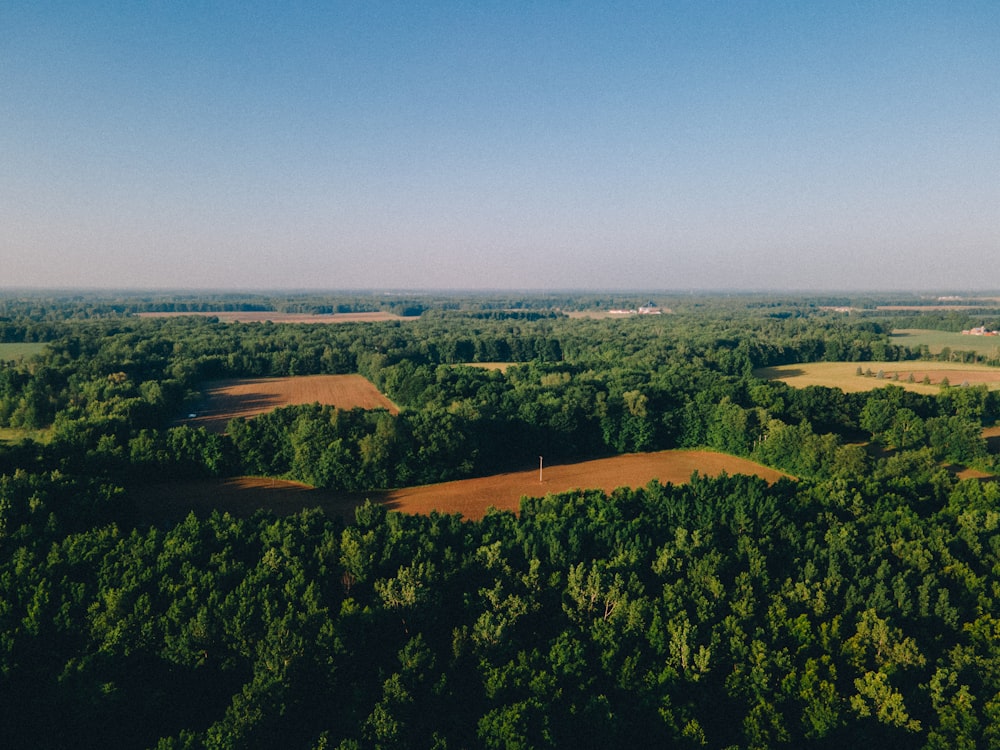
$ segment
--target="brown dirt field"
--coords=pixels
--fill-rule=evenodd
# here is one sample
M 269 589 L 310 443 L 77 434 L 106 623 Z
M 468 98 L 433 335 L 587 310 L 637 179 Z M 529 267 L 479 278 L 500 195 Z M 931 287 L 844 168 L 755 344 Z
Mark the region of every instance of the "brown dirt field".
M 216 510 L 241 518 L 251 517 L 258 510 L 265 509 L 280 515 L 289 515 L 310 508 L 321 507 L 327 514 L 353 520 L 354 509 L 364 499 L 318 489 L 296 482 L 257 477 L 241 477 L 228 479 L 204 480 L 142 486 L 131 491 L 136 502 L 136 514 L 142 525 L 172 523 L 182 520 L 191 512 L 203 517 Z
M 990 474 L 973 468 L 966 467 L 954 472 L 956 478 L 960 480 L 973 479 L 996 479 L 995 475 Z
M 597 311 L 569 311 L 565 313 L 568 318 L 575 319 L 605 319 L 611 317 L 609 312 L 602 310 Z
M 229 419 L 236 417 L 248 418 L 288 405 L 314 403 L 329 404 L 345 410 L 357 407 L 368 409 L 383 408 L 398 414 L 398 408 L 377 390 L 370 381 L 358 374 L 345 375 L 320 375 L 278 378 L 241 379 L 214 381 L 206 384 L 201 403 L 195 410 L 196 417 L 182 420 L 182 423 L 195 427 L 203 427 L 212 432 L 223 432 Z
M 538 470 L 507 473 L 489 477 L 407 488 L 387 492 L 379 499 L 392 509 L 410 513 L 428 513 L 432 510 L 450 513 L 461 513 L 464 518 L 480 519 L 491 506 L 503 510 L 518 511 L 521 496 L 540 496 L 565 492 L 574 489 L 598 488 L 609 492 L 620 486 L 638 487 L 646 485 L 651 479 L 677 484 L 687 482 L 695 471 L 705 475 L 716 475 L 723 472 L 757 475 L 771 482 L 788 475 L 744 459 L 708 451 L 664 451 L 653 453 L 624 455 L 572 464 L 556 465 L 543 468 L 541 483 Z
M 988 449 L 991 453 L 1000 453 L 1000 426 L 994 426 L 983 429 L 983 436 L 987 443 Z
M 518 512 L 521 498 L 561 493 L 574 489 L 599 488 L 609 492 L 620 486 L 641 487 L 656 477 L 661 483 L 686 483 L 695 471 L 707 476 L 725 472 L 758 475 L 771 483 L 788 475 L 741 458 L 705 451 L 663 451 L 649 454 L 631 454 L 577 463 L 544 467 L 542 483 L 537 470 L 508 473 L 487 477 L 357 495 L 320 490 L 296 483 L 265 478 L 243 478 L 148 486 L 137 493 L 138 517 L 149 523 L 180 520 L 192 511 L 204 516 L 212 510 L 227 511 L 238 517 L 247 517 L 260 508 L 286 515 L 317 506 L 330 515 L 352 521 L 354 510 L 366 497 L 401 512 L 423 514 L 436 510 L 443 513 L 459 513 L 466 519 L 479 520 L 490 507 Z
M 138 317 L 161 318 L 190 316 L 217 317 L 221 322 L 234 323 L 253 323 L 258 322 L 328 324 L 358 322 L 367 322 L 416 320 L 416 317 L 405 317 L 385 312 L 338 313 L 330 314 L 302 314 L 265 311 L 226 311 L 222 312 L 164 312 L 138 313 Z

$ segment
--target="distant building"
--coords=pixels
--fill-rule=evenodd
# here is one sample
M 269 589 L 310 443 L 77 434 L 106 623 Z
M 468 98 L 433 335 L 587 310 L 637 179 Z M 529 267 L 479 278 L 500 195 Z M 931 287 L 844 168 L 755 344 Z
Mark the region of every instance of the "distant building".
M 1000 332 L 993 330 L 988 330 L 985 326 L 981 326 L 970 329 L 961 331 L 964 335 L 987 336 L 996 336 L 1000 335 Z
M 646 305 L 631 309 L 613 309 L 609 311 L 609 314 L 614 315 L 660 315 L 664 311 L 653 302 L 649 301 Z

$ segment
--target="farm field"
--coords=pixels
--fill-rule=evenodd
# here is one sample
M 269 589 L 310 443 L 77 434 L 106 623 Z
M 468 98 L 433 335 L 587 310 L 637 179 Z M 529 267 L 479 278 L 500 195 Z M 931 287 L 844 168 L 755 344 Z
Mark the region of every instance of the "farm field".
M 218 318 L 221 322 L 232 323 L 254 323 L 259 322 L 290 323 L 331 324 L 344 323 L 417 320 L 417 317 L 405 317 L 386 312 L 337 313 L 329 314 L 303 314 L 266 311 L 224 311 L 222 312 L 165 312 L 137 313 L 138 317 L 153 318 L 163 318 L 193 316 Z
M 959 363 L 914 361 L 905 362 L 823 362 L 788 365 L 757 369 L 753 372 L 757 377 L 782 381 L 793 387 L 800 388 L 815 385 L 841 389 L 846 392 L 860 392 L 890 385 L 895 385 L 918 393 L 935 394 L 940 391 L 942 380 L 946 378 L 951 386 L 984 384 L 991 390 L 1000 390 L 1000 368 Z M 857 376 L 857 369 L 860 365 L 864 371 L 870 370 L 875 373 L 883 370 L 884 378 Z M 907 382 L 912 373 L 915 383 Z M 929 385 L 922 382 L 926 376 L 930 381 Z
M 543 468 L 541 483 L 538 469 L 430 485 L 375 492 L 348 494 L 314 488 L 300 483 L 255 477 L 147 486 L 137 498 L 139 516 L 146 523 L 183 519 L 190 511 L 204 516 L 212 510 L 226 511 L 245 518 L 261 508 L 282 514 L 291 514 L 307 508 L 321 507 L 327 514 L 353 520 L 354 508 L 367 498 L 400 512 L 422 514 L 436 510 L 443 513 L 458 513 L 470 520 L 482 519 L 489 507 L 517 512 L 521 497 L 561 493 L 572 489 L 599 488 L 609 492 L 618 487 L 641 487 L 654 478 L 663 483 L 684 484 L 696 470 L 702 475 L 735 474 L 753 474 L 772 482 L 788 475 L 745 459 L 708 451 L 671 450 L 645 454 L 632 454 Z
M 214 381 L 207 384 L 194 416 L 180 421 L 194 427 L 205 427 L 208 431 L 222 433 L 230 419 L 238 417 L 250 418 L 283 406 L 312 403 L 329 404 L 345 410 L 357 407 L 368 409 L 384 408 L 395 414 L 399 409 L 377 390 L 373 384 L 361 375 L 318 375 L 278 378 L 263 378 Z
M 946 347 L 952 350 L 967 351 L 974 351 L 978 354 L 1000 358 L 1000 337 L 992 336 L 976 336 L 954 332 L 923 329 L 900 329 L 893 332 L 891 336 L 893 343 L 916 349 L 922 346 L 927 346 L 931 354 L 938 354 Z
M 53 432 L 52 428 L 32 430 L 26 430 L 18 428 L 6 427 L 0 427 L 0 443 L 15 443 L 25 439 L 30 439 L 37 443 L 46 444 L 51 440 Z
M 39 354 L 45 350 L 47 344 L 43 343 L 0 343 L 0 361 L 17 361 L 34 355 Z

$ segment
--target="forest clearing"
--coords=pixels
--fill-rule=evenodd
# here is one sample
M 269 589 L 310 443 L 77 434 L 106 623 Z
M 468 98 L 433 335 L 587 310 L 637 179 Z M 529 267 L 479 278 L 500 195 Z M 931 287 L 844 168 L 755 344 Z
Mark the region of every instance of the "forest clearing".
M 914 392 L 926 394 L 937 394 L 943 385 L 960 386 L 964 384 L 975 385 L 985 385 L 991 390 L 1000 390 L 1000 369 L 987 366 L 945 362 L 816 362 L 760 368 L 753 371 L 756 377 L 771 380 L 779 380 L 793 387 L 821 386 L 840 389 L 846 392 L 863 392 L 890 385 L 895 385 Z M 863 374 L 857 375 L 859 366 Z
M 537 497 L 580 489 L 602 489 L 609 493 L 619 487 L 642 487 L 654 479 L 664 484 L 683 484 L 696 472 L 703 476 L 744 474 L 758 476 L 771 483 L 789 475 L 742 458 L 711 451 L 685 450 L 667 450 L 653 453 L 629 454 L 580 462 L 541 467 L 542 482 L 536 469 L 426 485 L 361 493 L 347 493 L 315 488 L 303 483 L 262 477 L 242 477 L 144 486 L 136 497 L 139 517 L 145 521 L 181 520 L 191 511 L 201 516 L 215 510 L 246 518 L 261 509 L 284 515 L 319 506 L 328 515 L 353 520 L 354 509 L 367 498 L 384 505 L 389 509 L 411 514 L 458 513 L 466 520 L 480 520 L 489 508 L 518 512 L 521 497 Z
M 315 403 L 328 404 L 343 410 L 356 408 L 371 409 L 384 408 L 394 414 L 399 412 L 397 406 L 380 393 L 370 381 L 358 374 L 342 375 L 317 375 L 269 378 L 231 379 L 209 382 L 203 390 L 202 402 L 196 409 L 195 416 L 184 419 L 183 423 L 193 427 L 202 427 L 211 432 L 220 433 L 224 431 L 229 420 L 237 417 L 250 418 L 284 406 Z
M 43 352 L 48 344 L 42 343 L 28 343 L 0 343 L 0 362 L 10 362 L 22 360 L 26 358 Z

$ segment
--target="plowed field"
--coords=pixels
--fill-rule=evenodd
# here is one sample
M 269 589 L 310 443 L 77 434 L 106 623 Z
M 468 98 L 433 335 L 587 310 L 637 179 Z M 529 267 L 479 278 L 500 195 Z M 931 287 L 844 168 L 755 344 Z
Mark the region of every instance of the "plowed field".
M 186 424 L 205 427 L 209 431 L 222 432 L 230 419 L 237 417 L 249 418 L 288 405 L 315 403 L 328 404 L 343 409 L 359 407 L 365 409 L 384 408 L 396 414 L 399 409 L 375 388 L 373 384 L 361 375 L 324 375 L 278 378 L 266 378 L 214 381 L 206 385 L 200 406 L 196 407 L 195 416 L 182 420 Z
M 717 453 L 700 451 L 664 451 L 650 454 L 631 454 L 577 463 L 544 467 L 540 483 L 538 470 L 507 473 L 488 477 L 356 495 L 331 492 L 296 483 L 264 478 L 245 478 L 162 485 L 145 488 L 137 497 L 139 517 L 150 522 L 182 519 L 191 510 L 203 516 L 213 510 L 226 511 L 243 518 L 262 508 L 281 514 L 297 512 L 306 508 L 319 507 L 329 514 L 352 520 L 354 508 L 367 497 L 392 509 L 408 513 L 428 513 L 433 510 L 445 513 L 460 513 L 465 519 L 480 520 L 489 507 L 517 512 L 521 497 L 543 496 L 578 489 L 598 488 L 610 491 L 620 486 L 641 487 L 655 478 L 664 483 L 684 483 L 696 471 L 703 475 L 732 474 L 753 474 L 772 482 L 787 475 L 744 459 Z

